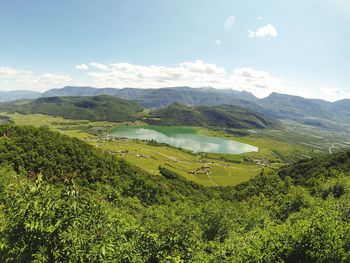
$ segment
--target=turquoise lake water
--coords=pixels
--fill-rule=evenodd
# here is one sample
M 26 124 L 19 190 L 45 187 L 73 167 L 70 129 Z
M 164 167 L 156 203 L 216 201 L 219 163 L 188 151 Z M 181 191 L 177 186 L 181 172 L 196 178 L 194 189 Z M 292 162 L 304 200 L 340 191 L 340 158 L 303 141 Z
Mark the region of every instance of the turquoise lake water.
M 259 151 L 257 147 L 251 145 L 238 142 L 217 137 L 203 135 L 198 132 L 198 129 L 189 127 L 179 127 L 157 126 L 126 126 L 122 127 L 117 127 L 112 130 L 112 135 L 122 137 L 144 140 L 153 140 L 161 143 L 165 143 L 178 148 L 182 148 L 196 152 L 224 153 L 227 154 L 239 154 L 249 152 L 254 152 Z

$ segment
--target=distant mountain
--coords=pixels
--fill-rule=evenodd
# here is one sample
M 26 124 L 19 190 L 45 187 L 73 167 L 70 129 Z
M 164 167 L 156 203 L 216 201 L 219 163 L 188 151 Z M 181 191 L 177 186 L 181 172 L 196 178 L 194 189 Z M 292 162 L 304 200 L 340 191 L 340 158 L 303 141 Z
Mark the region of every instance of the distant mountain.
M 126 88 L 122 89 L 106 88 L 96 89 L 98 88 L 84 87 L 73 87 L 69 86 L 61 89 L 55 89 L 45 92 L 41 97 L 64 96 L 84 96 L 107 95 L 114 96 L 129 100 L 134 100 L 144 107 L 149 108 L 156 108 L 165 107 L 175 102 L 187 105 L 208 105 L 233 104 L 240 105 L 240 100 L 253 101 L 259 100 L 252 94 L 244 91 L 243 92 L 232 90 L 226 90 L 210 88 L 200 88 L 180 87 L 153 89 L 146 89 Z
M 72 96 L 93 96 L 96 91 L 100 89 L 96 88 L 90 87 L 87 87 L 67 86 L 62 88 L 56 89 L 51 89 L 45 92 L 40 96 L 43 97 L 53 97 Z
M 18 112 L 26 114 L 33 113 L 39 113 L 54 116 L 58 116 L 69 119 L 78 119 L 94 121 L 106 120 L 107 121 L 132 121 L 138 119 L 138 115 L 144 110 L 135 102 L 129 101 L 111 96 L 102 95 L 100 96 L 89 97 L 87 96 L 81 97 L 77 96 L 73 97 L 53 97 L 41 98 L 27 102 L 24 101 L 12 103 L 4 103 L 0 104 L 0 111 L 13 112 Z
M 343 99 L 330 104 L 328 107 L 329 109 L 342 119 L 350 122 L 350 99 Z
M 135 101 L 144 107 L 149 108 L 159 108 L 166 107 L 176 102 L 182 104 L 190 106 L 196 106 L 203 105 L 207 106 L 228 105 L 237 105 L 263 114 L 278 119 L 290 120 L 309 125 L 328 128 L 335 128 L 341 126 L 350 122 L 350 100 L 343 100 L 331 103 L 327 101 L 316 99 L 308 99 L 298 96 L 294 96 L 276 93 L 270 94 L 267 98 L 259 99 L 249 92 L 243 92 L 210 88 L 199 88 L 181 87 L 154 89 L 136 89 L 130 88 L 118 89 L 108 88 L 100 89 L 88 87 L 65 87 L 61 89 L 50 90 L 44 93 L 41 97 L 60 96 L 88 96 L 105 94 Z
M 162 125 L 198 126 L 207 127 L 211 126 L 227 128 L 238 128 L 253 129 L 276 128 L 281 127 L 279 123 L 273 119 L 256 112 L 238 106 L 232 105 L 208 106 L 187 106 L 175 103 L 165 108 L 156 110 L 151 112 L 149 118 L 149 124 Z
M 261 99 L 257 103 L 264 108 L 261 111 L 270 116 L 281 119 L 286 119 L 299 120 L 307 118 L 316 118 L 331 119 L 335 118 L 334 113 L 327 108 L 332 103 L 321 100 L 315 100 L 303 98 L 298 96 L 294 96 L 276 93 L 271 93 L 268 97 Z
M 167 107 L 159 109 L 150 110 L 147 114 L 143 113 L 143 108 L 134 101 L 126 100 L 112 96 L 103 95 L 97 96 L 85 96 L 45 97 L 29 101 L 24 100 L 0 103 L 0 112 L 18 112 L 24 114 L 39 113 L 54 116 L 58 116 L 69 119 L 78 119 L 94 121 L 112 121 L 116 122 L 125 121 L 133 121 L 141 119 L 151 124 L 162 125 L 183 125 L 209 127 L 236 128 L 256 129 L 273 128 L 277 128 L 281 127 L 279 123 L 271 118 L 257 112 L 234 105 L 204 106 L 190 106 L 174 103 Z
M 12 101 L 22 99 L 34 99 L 39 98 L 42 94 L 43 93 L 33 91 L 25 90 L 16 90 L 14 91 L 0 91 L 0 102 Z

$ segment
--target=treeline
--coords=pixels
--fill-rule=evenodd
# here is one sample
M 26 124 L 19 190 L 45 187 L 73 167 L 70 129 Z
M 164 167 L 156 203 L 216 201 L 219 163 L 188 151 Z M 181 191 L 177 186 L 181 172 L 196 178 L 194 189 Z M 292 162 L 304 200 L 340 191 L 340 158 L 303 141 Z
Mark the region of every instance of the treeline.
M 249 181 L 236 187 L 224 187 L 206 188 L 185 180 L 164 167 L 160 167 L 161 176 L 153 176 L 83 142 L 43 128 L 5 126 L 0 127 L 0 262 L 350 262 L 350 192 L 349 168 L 350 164 L 350 153 L 342 153 L 329 157 L 310 160 L 286 167 L 277 172 L 262 173 Z

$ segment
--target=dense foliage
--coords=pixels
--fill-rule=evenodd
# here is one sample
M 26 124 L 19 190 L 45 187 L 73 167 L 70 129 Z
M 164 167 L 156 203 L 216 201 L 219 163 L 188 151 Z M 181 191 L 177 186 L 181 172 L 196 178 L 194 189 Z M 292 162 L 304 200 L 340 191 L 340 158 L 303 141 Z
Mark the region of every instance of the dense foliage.
M 80 141 L 55 133 L 43 128 L 0 126 L 0 262 L 350 262 L 350 181 L 349 177 L 350 153 L 342 153 L 324 158 L 318 158 L 286 167 L 276 173 L 262 173 L 248 182 L 235 187 L 205 188 L 188 182 L 165 168 L 160 166 L 161 176 L 152 176 Z
M 146 203 L 162 203 L 187 197 L 191 197 L 204 198 L 211 195 L 210 189 L 205 188 L 192 183 L 192 184 L 183 179 L 172 180 L 171 178 L 153 176 L 135 167 L 128 164 L 123 160 L 116 159 L 114 156 L 99 150 L 92 146 L 78 139 L 62 135 L 56 132 L 52 132 L 47 128 L 36 128 L 28 126 L 23 127 L 8 125 L 2 125 L 0 128 L 0 165 L 11 167 L 15 172 L 24 174 L 29 178 L 36 179 L 40 173 L 46 181 L 52 182 L 56 182 L 68 184 L 73 181 L 80 185 L 95 189 L 97 185 L 105 184 L 124 196 L 136 196 L 142 201 Z
M 247 128 L 245 129 L 256 128 L 260 129 L 264 128 L 279 127 L 279 123 L 272 119 L 256 112 L 248 110 L 239 106 L 228 105 L 212 106 L 187 106 L 175 103 L 168 107 L 151 112 L 149 123 L 157 125 L 171 125 L 194 126 L 199 126 L 206 127 L 211 126 L 227 128 Z
M 12 102 L 2 103 L 0 106 L 1 111 L 14 112 L 18 112 L 26 114 L 33 113 L 39 113 L 53 116 L 57 116 L 69 119 L 80 119 L 94 121 L 98 121 L 102 120 L 109 121 L 132 121 L 138 119 L 140 113 L 144 109 L 137 104 L 137 103 L 110 96 L 102 95 L 101 96 L 87 97 L 59 97 L 41 98 L 25 103 Z

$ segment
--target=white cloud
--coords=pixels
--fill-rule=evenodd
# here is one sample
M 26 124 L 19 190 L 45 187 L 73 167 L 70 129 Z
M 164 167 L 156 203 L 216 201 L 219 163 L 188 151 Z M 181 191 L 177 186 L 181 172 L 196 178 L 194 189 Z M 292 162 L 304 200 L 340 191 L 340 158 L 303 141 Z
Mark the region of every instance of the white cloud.
M 88 66 L 101 70 L 107 70 L 110 68 L 106 65 L 101 63 L 93 62 L 92 62 L 88 64 L 90 65 Z
M 260 20 L 265 21 L 267 19 L 265 17 L 259 16 L 258 15 L 257 20 Z
M 180 68 L 193 73 L 213 75 L 225 75 L 226 73 L 224 68 L 216 66 L 215 64 L 204 63 L 204 62 L 200 60 L 196 60 L 195 62 L 184 62 L 179 64 L 180 66 Z
M 268 95 L 272 92 L 283 92 L 284 87 L 288 84 L 286 81 L 278 77 L 273 76 L 265 71 L 258 70 L 248 67 L 244 68 L 238 68 L 234 70 L 232 75 L 228 77 L 231 81 L 231 82 L 238 86 L 241 90 L 245 90 L 251 92 L 259 97 L 264 97 Z
M 307 87 L 285 80 L 266 71 L 247 67 L 236 68 L 229 72 L 225 68 L 212 63 L 207 63 L 201 60 L 183 62 L 172 66 L 142 65 L 127 63 L 122 63 L 106 64 L 95 62 L 89 63 L 88 69 L 83 71 L 86 75 L 81 79 L 73 79 L 69 75 L 55 74 L 30 70 L 25 70 L 8 67 L 0 67 L 0 90 L 30 89 L 40 91 L 71 85 L 121 88 L 125 87 L 144 88 L 154 88 L 178 86 L 203 87 L 211 86 L 215 88 L 240 90 L 241 91 L 248 91 L 259 97 L 263 97 L 267 96 L 272 92 L 276 92 L 312 98 L 319 98 L 333 101 L 345 98 L 350 98 L 350 92 L 340 88 L 331 86 L 317 87 Z
M 227 30 L 231 29 L 234 24 L 235 20 L 235 16 L 231 15 L 227 17 L 224 24 L 224 28 Z
M 267 38 L 272 39 L 270 38 L 275 38 L 278 36 L 278 32 L 276 28 L 272 25 L 270 24 L 268 24 L 264 26 L 259 28 L 255 31 L 248 31 L 249 35 L 249 38 L 259 37 L 260 38 Z
M 215 43 L 218 47 L 219 46 L 222 44 L 222 41 L 220 40 L 216 40 Z
M 55 83 L 59 84 L 62 83 L 66 83 L 71 81 L 71 77 L 67 75 L 59 75 L 46 73 L 44 74 L 39 75 L 39 80 L 44 82 Z
M 72 83 L 72 78 L 68 75 L 64 75 L 47 73 L 29 70 L 25 70 L 8 67 L 0 67 L 0 90 L 6 90 L 27 89 L 40 91 L 45 90 L 56 87 L 59 87 L 63 85 L 67 85 Z
M 244 90 L 252 92 L 258 96 L 265 96 L 274 91 L 279 91 L 284 82 L 283 80 L 277 77 L 271 76 L 268 72 L 256 70 L 252 68 L 237 68 L 228 74 L 224 68 L 211 63 L 206 63 L 200 60 L 192 62 L 184 62 L 172 67 L 158 66 L 152 65 L 146 66 L 127 63 L 103 64 L 105 66 L 101 68 L 90 69 L 87 73 L 89 80 L 89 85 L 109 87 L 117 87 L 154 88 L 176 86 L 187 86 L 196 87 L 211 86 L 217 88 L 230 88 L 238 90 Z
M 320 95 L 321 93 L 324 99 L 325 98 L 327 100 L 334 101 L 339 100 L 345 98 L 350 98 L 350 92 L 344 90 L 338 87 L 335 87 L 323 86 L 320 91 Z
M 90 69 L 89 68 L 89 66 L 85 64 L 79 64 L 81 65 L 77 65 L 74 67 L 78 70 L 82 70 L 82 71 Z
M 33 74 L 33 71 L 29 71 L 19 70 L 14 68 L 8 67 L 0 67 L 0 77 L 4 78 L 9 77 L 14 77 L 18 75 L 25 74 Z

